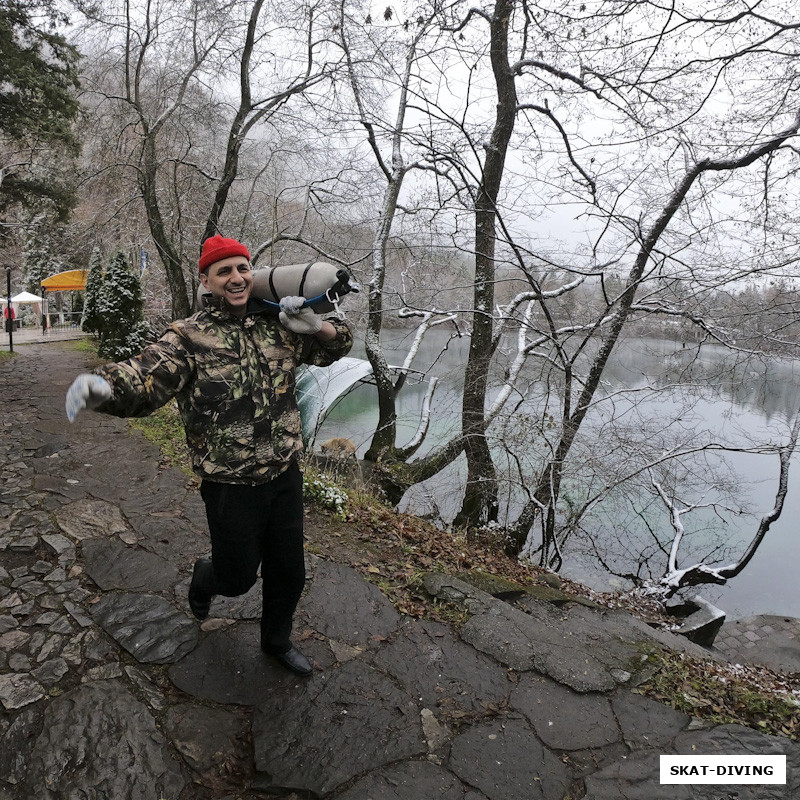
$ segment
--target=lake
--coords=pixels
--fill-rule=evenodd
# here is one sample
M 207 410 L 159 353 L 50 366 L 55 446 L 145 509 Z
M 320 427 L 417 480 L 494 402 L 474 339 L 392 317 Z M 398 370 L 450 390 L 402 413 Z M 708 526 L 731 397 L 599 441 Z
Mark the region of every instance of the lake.
M 604 458 L 610 473 L 621 468 L 643 446 L 713 441 L 743 449 L 753 441 L 786 442 L 789 423 L 800 404 L 800 364 L 787 359 L 770 362 L 747 362 L 721 347 L 642 338 L 621 343 L 603 375 L 603 401 L 587 417 L 585 434 L 575 452 L 576 476 L 564 489 L 579 495 L 607 471 L 591 459 Z M 705 452 L 689 460 L 686 468 L 667 471 L 666 479 L 679 474 L 684 497 L 711 505 L 683 517 L 687 531 L 678 566 L 685 567 L 710 554 L 713 562 L 729 564 L 740 556 L 755 530 L 759 519 L 774 506 L 778 466 L 777 455 L 746 452 Z M 584 520 L 583 532 L 572 537 L 566 545 L 561 573 L 601 591 L 631 586 L 620 574 L 662 575 L 672 535 L 664 506 L 642 489 L 626 492 L 615 491 Z M 795 575 L 800 567 L 800 467 L 798 454 L 792 460 L 789 490 L 781 519 L 774 523 L 750 564 L 724 587 L 700 586 L 696 591 L 725 610 L 731 620 L 761 613 L 800 617 L 800 596 Z M 446 331 L 432 330 L 412 366 L 438 375 L 440 382 L 434 399 L 431 431 L 420 456 L 459 430 L 460 396 L 469 340 L 449 340 Z M 335 436 L 348 436 L 363 456 L 377 420 L 376 394 L 373 386 L 362 386 L 350 393 L 329 414 L 316 441 Z M 453 489 L 465 476 L 463 459 L 444 474 L 411 489 L 403 499 L 401 509 L 428 516 L 446 524 L 458 510 L 459 492 Z M 427 382 L 411 379 L 398 398 L 400 445 L 414 435 Z M 544 393 L 541 378 L 529 373 L 509 424 L 528 415 L 541 416 Z M 389 331 L 385 338 L 389 363 L 401 364 L 412 337 L 405 332 Z M 503 494 L 513 519 L 521 497 L 511 488 Z M 356 344 L 352 355 L 363 357 L 363 345 Z M 529 450 L 541 452 L 544 437 Z M 667 427 L 666 419 L 680 421 Z M 579 474 L 584 461 L 588 472 Z

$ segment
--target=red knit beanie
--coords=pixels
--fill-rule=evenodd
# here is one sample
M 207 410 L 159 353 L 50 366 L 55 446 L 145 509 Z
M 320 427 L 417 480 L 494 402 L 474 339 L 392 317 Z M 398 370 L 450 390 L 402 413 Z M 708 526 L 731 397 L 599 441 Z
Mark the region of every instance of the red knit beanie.
M 244 256 L 249 262 L 250 256 L 248 248 L 236 240 L 231 238 L 225 238 L 220 235 L 216 235 L 209 238 L 203 243 L 201 256 L 199 260 L 199 271 L 202 273 L 207 267 L 216 262 L 229 257 L 236 256 Z

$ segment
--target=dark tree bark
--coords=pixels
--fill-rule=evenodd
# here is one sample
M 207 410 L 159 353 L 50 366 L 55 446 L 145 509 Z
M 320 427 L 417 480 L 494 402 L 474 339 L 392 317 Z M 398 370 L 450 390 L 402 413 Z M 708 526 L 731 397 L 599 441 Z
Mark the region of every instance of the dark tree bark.
M 462 435 L 468 470 L 466 490 L 461 509 L 453 523 L 459 526 L 475 526 L 498 520 L 498 487 L 495 469 L 485 434 L 485 407 L 490 363 L 492 358 L 497 202 L 504 172 L 506 155 L 516 119 L 517 101 L 514 75 L 508 60 L 508 31 L 515 0 L 497 0 L 490 22 L 490 53 L 497 94 L 496 116 L 491 137 L 487 147 L 483 172 L 475 202 L 475 275 L 472 329 L 462 405 Z
M 157 196 L 157 160 L 154 137 L 145 136 L 139 182 L 150 231 L 164 267 L 171 298 L 171 312 L 174 320 L 189 316 L 191 311 L 186 282 L 182 267 L 181 257 L 166 229 Z

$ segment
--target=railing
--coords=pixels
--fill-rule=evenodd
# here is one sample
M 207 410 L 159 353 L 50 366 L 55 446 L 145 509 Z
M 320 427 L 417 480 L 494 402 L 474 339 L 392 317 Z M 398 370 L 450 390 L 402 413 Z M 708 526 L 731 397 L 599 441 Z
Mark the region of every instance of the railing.
M 82 312 L 63 312 L 53 311 L 46 314 L 20 314 L 15 320 L 14 330 L 34 331 L 38 329 L 43 332 L 50 330 L 57 330 L 80 329 Z
M 42 328 L 53 329 L 59 329 L 80 328 L 82 312 L 64 312 L 52 311 L 47 314 L 42 316 L 46 318 L 42 323 Z

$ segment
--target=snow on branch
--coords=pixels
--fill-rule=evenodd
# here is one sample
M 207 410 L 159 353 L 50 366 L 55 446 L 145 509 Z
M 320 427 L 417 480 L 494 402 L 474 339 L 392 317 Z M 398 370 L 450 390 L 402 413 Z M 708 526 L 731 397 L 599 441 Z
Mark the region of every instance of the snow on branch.
M 524 303 L 530 301 L 539 301 L 556 298 L 568 293 L 583 284 L 589 275 L 594 273 L 582 274 L 573 281 L 551 290 L 546 291 L 539 289 L 528 291 L 518 293 L 507 305 L 497 305 L 497 312 L 499 316 L 499 322 L 501 329 L 512 319 L 516 310 Z
M 423 317 L 423 320 L 417 329 L 413 342 L 407 353 L 403 364 L 400 369 L 405 373 L 409 370 L 418 351 L 422 341 L 426 333 L 430 328 L 449 322 L 455 322 L 458 315 L 445 312 L 440 312 L 435 309 L 428 311 L 420 311 L 407 308 L 400 309 L 397 315 L 401 318 L 409 318 L 417 316 Z
M 509 370 L 507 380 L 495 399 L 486 416 L 486 422 L 487 426 L 498 414 L 514 390 L 516 380 L 527 358 L 528 353 L 527 340 L 527 332 L 535 303 L 532 298 L 528 303 L 523 315 L 518 331 L 516 356 Z
M 411 441 L 401 449 L 401 458 L 406 459 L 413 455 L 423 442 L 427 433 L 429 427 L 431 416 L 431 402 L 438 382 L 438 378 L 434 376 L 430 380 L 428 389 L 423 399 L 419 425 L 415 434 Z
M 752 540 L 739 560 L 724 566 L 713 566 L 701 562 L 684 569 L 678 568 L 678 552 L 685 532 L 680 517 L 694 509 L 704 506 L 696 505 L 678 509 L 674 501 L 668 498 L 661 485 L 651 476 L 651 482 L 670 513 L 671 522 L 675 533 L 671 548 L 666 572 L 659 582 L 659 586 L 670 596 L 683 587 L 710 583 L 724 585 L 730 579 L 740 574 L 750 561 L 764 539 L 772 524 L 780 518 L 788 489 L 789 471 L 791 457 L 795 450 L 800 429 L 800 410 L 793 421 L 788 442 L 778 450 L 780 467 L 775 501 L 772 509 L 762 517 Z

